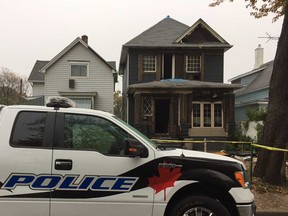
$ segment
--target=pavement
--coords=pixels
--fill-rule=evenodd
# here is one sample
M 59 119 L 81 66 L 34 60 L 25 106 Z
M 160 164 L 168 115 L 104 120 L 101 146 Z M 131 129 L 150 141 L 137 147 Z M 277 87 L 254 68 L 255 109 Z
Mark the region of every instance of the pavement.
M 288 211 L 260 211 L 258 212 L 257 210 L 256 215 L 257 216 L 288 216 Z
M 256 210 L 256 216 L 288 216 L 288 194 L 274 193 L 257 193 L 254 191 L 253 193 L 255 197 L 255 202 L 257 207 Z

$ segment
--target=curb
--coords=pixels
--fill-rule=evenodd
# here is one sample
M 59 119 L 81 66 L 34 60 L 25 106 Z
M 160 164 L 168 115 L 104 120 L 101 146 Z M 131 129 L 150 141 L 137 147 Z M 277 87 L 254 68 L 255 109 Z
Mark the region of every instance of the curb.
M 288 216 L 288 211 L 256 211 L 256 216 Z

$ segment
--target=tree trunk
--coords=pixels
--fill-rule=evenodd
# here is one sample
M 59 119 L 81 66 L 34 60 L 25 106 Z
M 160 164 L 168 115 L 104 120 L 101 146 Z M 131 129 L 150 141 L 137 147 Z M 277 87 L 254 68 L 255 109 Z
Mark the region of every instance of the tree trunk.
M 276 55 L 274 61 L 273 71 L 270 82 L 269 93 L 269 100 L 267 116 L 264 127 L 263 144 L 269 146 L 282 148 L 286 148 L 288 145 L 288 135 L 287 131 L 288 123 L 288 114 L 287 110 L 288 104 L 288 0 L 286 0 L 286 7 L 282 29 L 278 44 Z M 262 148 L 259 152 L 257 161 L 254 172 L 255 176 L 263 177 L 265 181 L 271 184 L 280 185 L 285 183 L 286 179 L 285 172 L 283 172 L 284 161 L 286 157 L 284 152 L 267 151 Z

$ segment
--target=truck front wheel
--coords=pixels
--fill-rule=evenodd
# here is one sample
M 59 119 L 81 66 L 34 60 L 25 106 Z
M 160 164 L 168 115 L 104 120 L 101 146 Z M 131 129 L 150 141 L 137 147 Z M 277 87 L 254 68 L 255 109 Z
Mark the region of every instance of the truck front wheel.
M 176 200 L 176 204 L 170 208 L 170 212 L 168 212 L 168 216 L 230 216 L 230 215 L 226 208 L 220 203 L 216 200 L 208 197 L 202 196 L 190 196 L 192 197 L 187 197 L 183 199 L 178 202 Z

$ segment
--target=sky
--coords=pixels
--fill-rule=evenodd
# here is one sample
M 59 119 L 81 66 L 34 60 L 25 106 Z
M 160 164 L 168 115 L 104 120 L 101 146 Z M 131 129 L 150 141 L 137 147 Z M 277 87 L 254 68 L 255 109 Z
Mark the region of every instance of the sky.
M 227 1 L 216 7 L 207 6 L 214 0 L 147 0 L 143 1 L 135 0 L 20 0 L 0 0 L 0 68 L 6 68 L 19 75 L 28 78 L 36 60 L 50 60 L 61 51 L 76 38 L 87 34 L 89 45 L 101 56 L 107 61 L 115 61 L 118 69 L 122 45 L 168 16 L 189 26 L 201 18 L 228 42 L 234 46 L 224 54 L 224 82 L 237 75 L 253 70 L 255 61 L 255 50 L 260 43 L 264 50 L 264 63 L 274 59 L 277 46 L 277 40 L 268 41 L 265 37 L 267 33 L 275 37 L 280 36 L 283 19 L 282 18 L 272 24 L 273 15 L 260 19 L 256 19 L 250 15 L 251 10 L 245 7 L 247 2 L 240 0 L 231 3 Z M 121 89 L 121 82 L 116 87 Z

